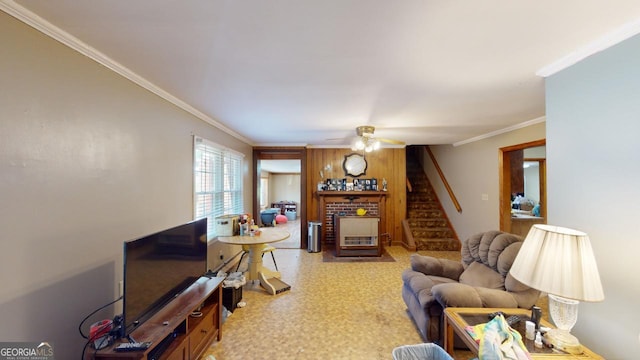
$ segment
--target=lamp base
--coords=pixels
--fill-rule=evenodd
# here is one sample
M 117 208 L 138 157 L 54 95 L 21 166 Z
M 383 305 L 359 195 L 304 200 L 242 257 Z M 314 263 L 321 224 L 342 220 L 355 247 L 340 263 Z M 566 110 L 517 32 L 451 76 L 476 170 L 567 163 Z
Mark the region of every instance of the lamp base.
M 560 350 L 569 354 L 578 355 L 583 353 L 583 349 L 577 338 L 565 330 L 555 329 L 551 329 L 544 334 L 545 343 L 552 345 L 554 349 Z

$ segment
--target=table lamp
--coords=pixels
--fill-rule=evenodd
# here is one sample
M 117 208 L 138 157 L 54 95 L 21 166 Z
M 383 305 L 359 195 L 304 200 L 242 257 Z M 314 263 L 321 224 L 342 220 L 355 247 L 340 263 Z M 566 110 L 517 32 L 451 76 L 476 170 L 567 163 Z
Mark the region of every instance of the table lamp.
M 582 348 L 577 338 L 569 333 L 577 321 L 578 307 L 579 301 L 595 302 L 604 300 L 604 295 L 593 251 L 587 234 L 576 230 L 555 226 L 539 224 L 534 224 L 530 230 L 510 270 L 512 276 L 525 285 L 547 293 L 549 297 L 549 313 L 557 329 L 552 329 L 545 334 L 545 338 L 556 348 L 574 354 L 582 353 Z

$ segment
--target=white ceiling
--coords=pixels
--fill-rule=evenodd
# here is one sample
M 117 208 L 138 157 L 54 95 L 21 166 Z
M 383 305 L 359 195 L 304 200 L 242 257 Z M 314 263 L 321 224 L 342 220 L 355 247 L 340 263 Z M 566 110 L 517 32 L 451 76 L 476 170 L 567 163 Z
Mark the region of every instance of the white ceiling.
M 296 173 L 301 173 L 301 160 L 260 160 L 260 166 L 262 171 L 273 173 L 289 173 L 287 174 Z
M 544 79 L 535 72 L 570 54 L 579 55 L 586 46 L 625 26 L 634 35 L 640 15 L 640 0 L 472 0 L 241 0 L 138 0 L 124 1 L 102 0 L 0 0 L 2 9 L 74 47 L 202 118 L 253 145 L 337 146 L 348 144 L 358 125 L 373 124 L 379 137 L 402 140 L 409 144 L 455 144 L 504 129 L 545 119 Z

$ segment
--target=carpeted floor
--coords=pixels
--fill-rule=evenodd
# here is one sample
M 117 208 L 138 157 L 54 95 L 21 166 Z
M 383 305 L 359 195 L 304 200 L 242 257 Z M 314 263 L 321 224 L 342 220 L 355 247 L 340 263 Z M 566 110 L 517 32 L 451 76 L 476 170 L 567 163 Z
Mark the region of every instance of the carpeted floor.
M 383 262 L 324 262 L 322 253 L 312 253 L 298 249 L 277 249 L 275 255 L 284 282 L 291 285 L 291 290 L 273 296 L 268 294 L 256 283 L 248 283 L 243 289 L 243 300 L 247 306 L 235 310 L 222 325 L 222 341 L 212 343 L 206 355 L 212 355 L 218 360 L 268 359 L 273 360 L 289 359 L 316 360 L 349 359 L 390 360 L 392 350 L 401 345 L 422 343 L 422 339 L 409 316 L 401 296 L 402 281 L 400 272 L 409 267 L 411 252 L 397 246 L 390 246 L 385 249 L 395 261 Z M 461 253 L 445 251 L 419 251 L 420 254 L 435 256 L 459 261 Z M 454 356 L 456 360 L 473 359 L 470 351 L 457 350 Z M 274 269 L 271 256 L 264 256 L 265 266 Z M 547 318 L 546 305 L 542 305 L 543 317 Z
M 264 359 L 391 359 L 391 350 L 400 345 L 422 343 L 421 338 L 408 314 L 401 296 L 402 281 L 400 274 L 409 264 L 409 257 L 411 253 L 400 247 L 387 247 L 387 253 L 396 260 L 391 262 L 345 262 L 341 263 L 323 262 L 323 253 L 310 253 L 305 250 L 293 249 L 279 249 L 274 253 L 284 281 L 292 286 L 290 290 L 274 296 L 267 294 L 257 283 L 248 283 L 243 290 L 243 299 L 247 306 L 235 310 L 222 326 L 222 341 L 213 343 L 207 353 L 219 360 Z M 440 252 L 438 256 L 459 259 L 459 252 Z M 457 359 L 472 359 L 471 352 L 461 352 Z M 273 269 L 271 257 L 264 257 L 265 265 Z
M 285 223 L 277 224 L 276 226 L 277 228 L 286 229 L 290 233 L 290 237 L 283 241 L 270 244 L 276 248 L 283 249 L 300 249 L 301 243 L 301 221 L 299 218 L 295 220 L 289 220 Z

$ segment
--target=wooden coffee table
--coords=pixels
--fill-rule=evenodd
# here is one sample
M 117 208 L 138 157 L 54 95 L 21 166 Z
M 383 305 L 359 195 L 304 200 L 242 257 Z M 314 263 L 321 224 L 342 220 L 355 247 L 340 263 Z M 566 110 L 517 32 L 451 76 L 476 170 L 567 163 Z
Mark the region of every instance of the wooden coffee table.
M 476 355 L 478 355 L 479 345 L 465 330 L 466 327 L 488 322 L 488 315 L 493 312 L 502 311 L 506 316 L 517 315 L 523 319 L 517 324 L 513 328 L 521 333 L 524 344 L 531 354 L 533 359 L 554 360 L 566 359 L 583 360 L 588 360 L 595 359 L 604 360 L 604 358 L 594 353 L 583 345 L 584 353 L 579 355 L 576 355 L 558 352 L 543 346 L 542 348 L 535 348 L 533 340 L 529 340 L 524 337 L 525 325 L 525 321 L 530 319 L 531 310 L 521 309 L 476 308 L 461 308 L 449 307 L 444 310 L 445 317 L 444 322 L 444 343 L 445 349 L 449 354 L 453 355 L 454 351 L 454 333 L 458 335 L 469 349 Z M 553 326 L 542 318 L 541 326 L 553 328 Z

